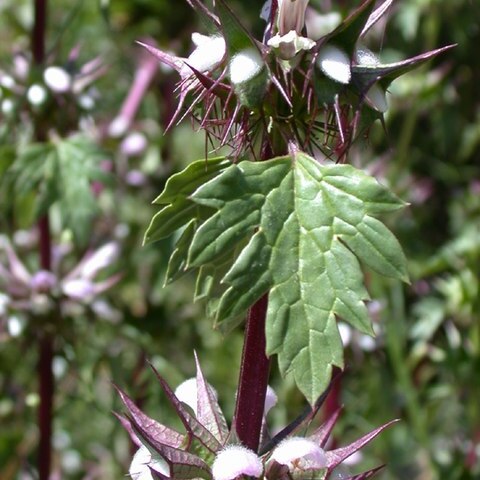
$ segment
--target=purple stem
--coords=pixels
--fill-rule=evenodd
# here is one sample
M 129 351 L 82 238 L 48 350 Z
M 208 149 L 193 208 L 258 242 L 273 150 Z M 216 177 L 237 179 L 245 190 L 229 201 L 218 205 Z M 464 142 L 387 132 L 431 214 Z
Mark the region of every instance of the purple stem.
M 266 345 L 265 328 L 265 322 L 268 303 L 268 294 L 266 294 L 250 308 L 246 324 L 245 339 L 243 350 L 234 422 L 234 428 L 242 444 L 254 451 L 258 450 L 267 387 L 269 374 L 270 360 L 265 354 Z
M 51 447 L 53 414 L 54 379 L 52 366 L 54 351 L 54 338 L 50 333 L 42 331 L 39 337 L 39 355 L 37 368 L 40 402 L 38 413 L 39 441 L 38 450 L 38 470 L 39 480 L 48 480 L 50 476 L 52 451 Z M 34 63 L 38 66 L 42 66 L 45 59 L 45 43 L 48 0 L 34 0 L 34 23 L 31 38 L 31 48 Z M 51 270 L 51 242 L 49 220 L 48 216 L 45 216 L 38 221 L 39 237 L 39 252 L 41 269 Z M 42 124 L 37 124 L 35 130 L 35 141 L 45 141 L 46 136 Z

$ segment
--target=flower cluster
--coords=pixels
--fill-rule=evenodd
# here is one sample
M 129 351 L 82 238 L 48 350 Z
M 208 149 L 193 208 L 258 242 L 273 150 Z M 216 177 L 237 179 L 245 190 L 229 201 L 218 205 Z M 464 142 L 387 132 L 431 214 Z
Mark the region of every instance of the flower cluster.
M 197 360 L 197 377 L 187 380 L 173 391 L 154 368 L 161 386 L 184 426 L 186 433 L 181 433 L 157 422 L 142 412 L 127 394 L 118 390 L 128 413 L 117 416 L 130 434 L 132 441 L 139 447 L 130 465 L 129 475 L 134 480 L 202 478 L 208 480 L 232 480 L 247 477 L 272 480 L 294 478 L 342 479 L 359 480 L 372 477 L 381 467 L 355 475 L 344 474 L 340 466 L 393 422 L 381 426 L 347 446 L 328 450 L 329 437 L 341 411 L 336 412 L 319 427 L 306 437 L 298 436 L 298 432 L 305 431 L 320 407 L 326 395 L 304 414 L 274 437 L 270 437 L 266 423 L 266 416 L 278 399 L 270 387 L 266 395 L 264 414 L 264 425 L 259 452 L 255 452 L 240 444 L 234 431 L 230 431 L 217 399 L 216 390 L 206 382 Z
M 31 60 L 22 53 L 15 54 L 9 71 L 0 70 L 0 117 L 8 121 L 29 114 L 33 118 L 56 114 L 57 116 L 51 124 L 60 132 L 67 132 L 75 127 L 79 120 L 95 108 L 98 97 L 98 93 L 94 86 L 94 82 L 106 72 L 106 66 L 101 58 L 96 58 L 82 65 L 78 63 L 80 50 L 77 46 L 70 52 L 67 62 L 63 65 L 56 63 L 36 68 L 31 66 Z
M 369 127 L 369 122 L 360 123 L 360 114 L 365 109 L 369 109 L 371 122 L 381 117 L 388 107 L 385 93 L 387 88 L 395 78 L 437 54 L 444 49 L 432 51 L 404 61 L 392 64 L 382 64 L 379 58 L 364 46 L 366 34 L 387 12 L 393 0 L 387 0 L 374 11 L 374 0 L 366 0 L 358 9 L 337 25 L 325 16 L 318 15 L 308 26 L 312 31 L 311 37 L 306 26 L 306 18 L 312 15 L 308 0 L 268 0 L 263 8 L 261 17 L 268 22 L 263 41 L 255 40 L 223 0 L 216 1 L 215 12 L 210 12 L 200 0 L 188 1 L 203 16 L 213 33 L 207 36 L 196 33 L 191 37 L 196 48 L 187 58 L 179 57 L 150 45 L 142 44 L 163 63 L 176 70 L 181 78 L 179 85 L 179 105 L 171 124 L 189 115 L 206 131 L 213 147 L 229 145 L 236 159 L 247 149 L 257 157 L 259 143 L 263 149 L 268 142 L 270 151 L 283 152 L 292 143 L 302 150 L 314 154 L 322 153 L 327 156 L 344 157 L 353 141 Z
M 42 318 L 59 309 L 64 317 L 77 312 L 87 306 L 92 306 L 99 295 L 113 286 L 119 281 L 121 275 L 115 274 L 101 280 L 96 279 L 101 271 L 113 264 L 119 256 L 119 245 L 115 242 L 106 244 L 96 250 L 87 252 L 77 265 L 67 273 L 62 274 L 62 261 L 67 253 L 64 249 L 56 248 L 54 254 L 52 271 L 41 270 L 31 273 L 19 257 L 6 237 L 0 235 L 0 287 L 4 293 L 0 298 L 0 319 L 7 321 L 8 328 L 14 330 L 11 334 L 15 337 L 16 326 L 16 316 L 9 313 L 17 313 L 28 312 L 36 318 Z M 13 319 L 13 328 L 10 325 L 9 319 Z

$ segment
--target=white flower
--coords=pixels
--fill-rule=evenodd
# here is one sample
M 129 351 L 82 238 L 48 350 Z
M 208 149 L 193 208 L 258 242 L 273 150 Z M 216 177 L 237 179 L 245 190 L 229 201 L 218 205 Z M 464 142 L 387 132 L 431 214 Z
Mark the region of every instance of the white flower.
M 243 475 L 259 478 L 263 471 L 263 465 L 261 459 L 251 450 L 239 445 L 232 445 L 226 447 L 217 454 L 212 466 L 212 474 L 214 480 L 232 480 Z
M 62 68 L 57 66 L 51 66 L 46 69 L 43 76 L 45 83 L 53 92 L 58 93 L 65 93 L 69 91 L 72 83 L 72 79 L 68 72 Z
M 278 0 L 278 33 L 282 36 L 293 30 L 298 34 L 301 34 L 305 24 L 305 13 L 309 0 Z
M 229 67 L 230 79 L 232 83 L 236 85 L 249 81 L 260 73 L 264 67 L 264 63 L 260 54 L 255 48 L 251 48 L 242 51 L 234 56 L 231 60 Z
M 117 138 L 122 137 L 127 131 L 130 125 L 129 119 L 124 116 L 120 115 L 116 117 L 110 124 L 108 128 L 108 133 L 110 137 Z
M 72 278 L 74 279 L 67 280 L 62 283 L 62 290 L 64 294 L 74 300 L 81 301 L 90 301 L 94 297 L 96 293 L 96 289 L 94 283 L 88 279 L 82 278 Z
M 101 270 L 109 266 L 118 258 L 119 252 L 119 245 L 115 242 L 109 242 L 95 251 L 90 255 L 86 256 L 79 266 L 79 276 L 89 279 L 93 279 L 99 272 Z
M 307 51 L 311 49 L 315 46 L 315 42 L 308 38 L 298 35 L 293 29 L 289 32 L 282 36 L 278 34 L 268 40 L 267 44 L 271 47 L 277 49 L 279 57 L 285 60 L 291 59 L 301 51 Z
M 129 474 L 132 480 L 153 480 L 153 477 L 151 473 L 150 468 L 168 477 L 170 476 L 170 470 L 168 464 L 163 460 L 159 458 L 153 460 L 151 454 L 147 447 L 142 445 L 137 451 L 134 456 L 129 469 Z
M 351 77 L 351 73 L 350 60 L 347 54 L 342 50 L 332 45 L 325 45 L 319 52 L 317 60 L 317 65 L 326 76 L 342 84 L 349 84 Z
M 288 466 L 290 469 L 295 468 L 301 468 L 305 469 L 310 468 L 321 468 L 326 467 L 327 463 L 326 455 L 323 449 L 312 441 L 302 437 L 291 437 L 282 441 L 274 450 L 270 458 L 280 464 Z
M 120 149 L 123 154 L 127 156 L 136 156 L 142 154 L 148 146 L 148 141 L 144 134 L 140 132 L 132 132 L 124 138 L 120 146 Z

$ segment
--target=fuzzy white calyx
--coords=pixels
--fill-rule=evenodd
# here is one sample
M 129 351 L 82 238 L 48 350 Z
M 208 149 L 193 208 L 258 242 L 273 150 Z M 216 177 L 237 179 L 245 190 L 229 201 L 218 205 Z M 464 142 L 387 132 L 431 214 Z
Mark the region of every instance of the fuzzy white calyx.
M 203 73 L 212 71 L 223 61 L 226 51 L 226 46 L 224 38 L 221 36 L 205 36 L 195 32 L 192 36 L 192 40 L 196 47 L 196 48 L 185 61 L 185 74 L 190 75 L 192 72 L 189 66 Z
M 338 47 L 331 45 L 327 45 L 318 52 L 317 64 L 320 69 L 325 75 L 333 80 L 343 84 L 348 84 L 351 79 L 351 70 L 350 59 L 346 53 Z
M 261 459 L 251 450 L 239 445 L 229 445 L 218 453 L 212 465 L 212 474 L 214 480 L 233 480 L 243 475 L 249 476 L 257 478 L 261 476 L 263 471 L 263 465 Z
M 282 441 L 274 450 L 271 456 L 271 460 L 275 460 L 277 463 L 288 466 L 290 469 L 295 468 L 310 469 L 319 468 L 323 468 L 327 466 L 327 460 L 326 455 L 323 449 L 312 441 L 302 437 L 291 437 Z
M 247 82 L 257 76 L 264 68 L 264 62 L 259 52 L 254 48 L 249 48 L 234 55 L 230 62 L 229 68 L 230 80 L 235 85 L 241 84 Z

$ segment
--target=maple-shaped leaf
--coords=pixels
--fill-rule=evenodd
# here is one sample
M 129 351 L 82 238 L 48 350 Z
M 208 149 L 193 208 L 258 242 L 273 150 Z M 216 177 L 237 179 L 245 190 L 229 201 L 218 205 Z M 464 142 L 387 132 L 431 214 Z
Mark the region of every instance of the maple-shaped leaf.
M 231 166 L 196 190 L 191 197 L 194 202 L 218 211 L 200 225 L 194 235 L 189 251 L 189 267 L 197 267 L 214 263 L 223 253 L 250 238 L 247 244 L 236 257 L 232 257 L 233 264 L 222 280 L 225 289 L 216 312 L 217 321 L 224 321 L 242 314 L 265 293 L 269 291 L 269 303 L 266 322 L 267 355 L 277 354 L 282 374 L 293 372 L 296 383 L 311 404 L 328 385 L 333 365 L 343 367 L 342 345 L 335 318 L 341 317 L 362 332 L 372 333 L 370 321 L 364 301 L 368 299 L 359 259 L 378 273 L 407 281 L 407 275 L 404 255 L 396 238 L 374 215 L 400 209 L 405 204 L 370 176 L 350 165 L 322 164 L 303 153 L 297 153 L 292 157 L 288 156 L 258 163 L 246 161 Z

